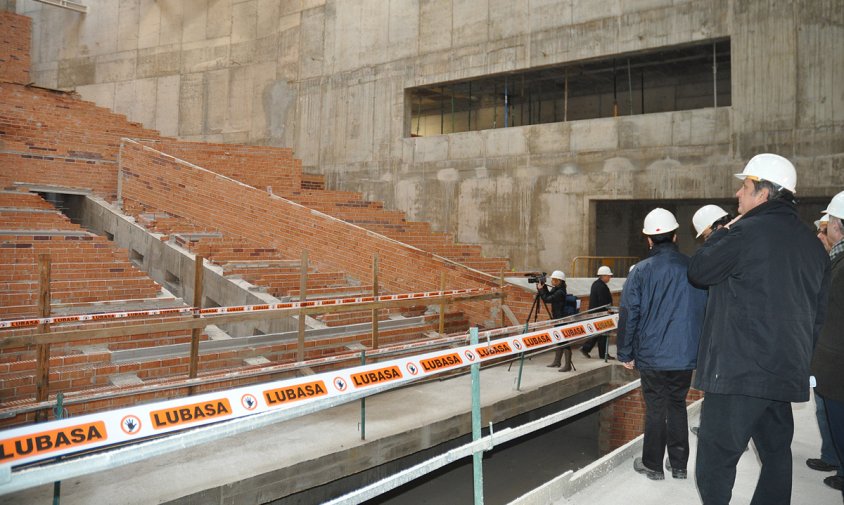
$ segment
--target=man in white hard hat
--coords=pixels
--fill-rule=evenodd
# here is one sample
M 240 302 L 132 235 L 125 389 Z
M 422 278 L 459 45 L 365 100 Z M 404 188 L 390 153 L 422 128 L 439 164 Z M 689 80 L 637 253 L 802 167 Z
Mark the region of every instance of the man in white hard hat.
M 626 368 L 639 370 L 646 409 L 642 457 L 634 459 L 634 470 L 654 480 L 664 480 L 663 459 L 667 448 L 669 468 L 674 478 L 686 479 L 689 454 L 687 410 L 685 402 L 696 363 L 699 339 L 706 301 L 706 292 L 689 284 L 687 277 L 688 257 L 678 251 L 676 231 L 679 226 L 673 213 L 657 207 L 645 217 L 643 232 L 651 249 L 649 257 L 637 263 L 635 273 L 629 277 L 622 294 L 617 341 L 617 358 Z
M 597 278 L 593 283 L 590 290 L 589 309 L 605 306 L 610 306 L 613 302 L 611 293 L 608 284 L 613 275 L 611 268 L 605 265 L 598 268 L 597 274 Z M 599 355 L 600 359 L 616 359 L 607 352 L 607 340 L 606 336 L 599 336 L 588 340 L 581 348 L 580 351 L 586 358 L 591 358 L 590 353 L 597 341 Z
M 817 230 L 817 236 L 823 245 L 826 251 L 829 252 L 833 244 L 831 244 L 827 234 L 827 230 L 829 221 L 829 216 L 830 215 L 826 214 L 818 220 L 814 222 Z
M 794 200 L 796 188 L 796 170 L 788 160 L 775 154 L 761 154 L 752 158 L 737 177 L 743 182 L 737 193 L 739 216 L 726 226 L 714 232 L 692 257 L 689 266 L 689 279 L 696 285 L 708 288 L 709 297 L 703 329 L 694 386 L 705 392 L 700 421 L 696 467 L 697 485 L 704 505 L 729 504 L 736 475 L 736 464 L 751 438 L 756 446 L 762 466 L 751 505 L 790 504 L 792 476 L 791 444 L 793 433 L 791 402 L 809 401 L 809 367 L 813 346 L 824 320 L 828 283 L 829 259 L 810 229 L 799 218 Z
M 705 241 L 713 231 L 725 225 L 731 221 L 732 217 L 720 207 L 716 205 L 705 205 L 696 211 L 692 219 L 693 225 L 697 233 L 696 238 L 702 237 Z
M 539 282 L 537 285 L 538 294 L 544 302 L 551 305 L 551 316 L 555 319 L 563 318 L 570 314 L 566 307 L 567 301 L 567 290 L 565 280 L 565 272 L 558 270 L 554 270 L 550 276 L 552 286 L 550 290 L 544 282 Z M 548 367 L 559 367 L 559 372 L 568 372 L 574 370 L 571 358 L 572 353 L 570 347 L 560 347 L 559 345 L 555 351 L 554 361 Z M 565 356 L 565 364 L 561 367 L 561 361 L 564 354 Z
M 832 246 L 828 254 L 832 262 L 827 317 L 815 348 L 811 365 L 811 371 L 816 380 L 816 397 L 822 401 L 826 411 L 829 431 L 839 462 L 844 461 L 844 382 L 841 371 L 844 367 L 844 190 L 833 198 L 825 212 L 829 216 L 827 230 L 827 235 Z M 827 477 L 823 482 L 843 492 L 842 472 L 839 466 L 837 475 Z

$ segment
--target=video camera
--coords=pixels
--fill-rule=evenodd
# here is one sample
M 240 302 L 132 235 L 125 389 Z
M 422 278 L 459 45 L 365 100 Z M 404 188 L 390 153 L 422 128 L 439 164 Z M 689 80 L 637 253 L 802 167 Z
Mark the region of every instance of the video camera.
M 547 272 L 533 272 L 525 274 L 529 283 L 536 284 L 546 284 L 547 278 Z

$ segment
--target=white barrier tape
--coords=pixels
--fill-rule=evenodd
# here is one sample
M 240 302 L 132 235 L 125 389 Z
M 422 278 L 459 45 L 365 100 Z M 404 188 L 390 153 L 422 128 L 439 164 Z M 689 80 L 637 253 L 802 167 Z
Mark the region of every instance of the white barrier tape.
M 19 328 L 35 326 L 42 324 L 54 324 L 71 322 L 98 321 L 136 317 L 165 315 L 188 314 L 198 315 L 202 317 L 225 314 L 276 310 L 334 306 L 349 306 L 364 303 L 409 300 L 416 299 L 423 301 L 427 299 L 445 296 L 469 296 L 497 292 L 496 288 L 472 288 L 451 290 L 390 295 L 368 296 L 318 300 L 299 302 L 288 302 L 268 304 L 206 308 L 187 307 L 149 310 L 60 316 L 52 317 L 9 320 L 0 320 L 0 329 L 9 328 Z
M 617 325 L 617 314 L 576 322 L 476 345 L 470 345 L 299 378 L 289 379 L 137 406 L 0 431 L 0 468 L 114 444 L 273 410 L 291 408 L 319 398 L 338 397 L 385 384 L 399 384 L 488 360 L 540 349 L 570 340 L 586 338 L 615 329 Z

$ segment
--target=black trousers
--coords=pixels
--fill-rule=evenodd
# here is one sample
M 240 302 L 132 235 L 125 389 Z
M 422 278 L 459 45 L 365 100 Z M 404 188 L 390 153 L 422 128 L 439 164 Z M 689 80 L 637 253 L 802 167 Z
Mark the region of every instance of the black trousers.
M 599 358 L 604 358 L 607 351 L 607 335 L 601 335 L 588 340 L 587 340 L 583 346 L 582 345 L 582 350 L 588 353 L 592 350 L 597 342 L 599 353 Z
M 662 472 L 663 459 L 666 448 L 671 466 L 675 469 L 686 469 L 689 457 L 688 424 L 686 405 L 686 397 L 691 383 L 692 371 L 666 371 L 640 370 L 642 391 L 646 407 L 642 459 L 644 465 L 651 470 Z
M 696 466 L 697 485 L 704 505 L 727 505 L 730 501 L 736 476 L 736 466 L 748 443 L 752 438 L 762 465 L 761 472 L 750 505 L 782 505 L 791 503 L 792 479 L 792 464 L 791 445 L 794 427 L 791 403 L 739 395 L 717 394 L 707 392 L 703 402 L 700 420 Z
M 844 457 L 844 402 L 821 397 L 826 407 L 826 415 L 834 447 L 840 462 Z M 841 470 L 839 469 L 838 475 L 841 475 Z M 844 490 L 842 490 L 842 497 L 844 497 Z

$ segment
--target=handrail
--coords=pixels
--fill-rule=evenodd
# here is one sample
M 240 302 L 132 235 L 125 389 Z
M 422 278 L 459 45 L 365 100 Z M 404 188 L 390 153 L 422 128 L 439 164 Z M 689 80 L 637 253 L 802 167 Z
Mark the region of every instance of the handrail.
M 567 273 L 569 277 L 595 277 L 597 271 L 600 266 L 608 266 L 612 269 L 615 276 L 622 277 L 626 277 L 630 267 L 639 261 L 639 257 L 629 256 L 577 256 L 572 259 L 570 271 Z

